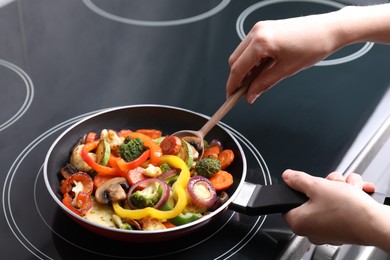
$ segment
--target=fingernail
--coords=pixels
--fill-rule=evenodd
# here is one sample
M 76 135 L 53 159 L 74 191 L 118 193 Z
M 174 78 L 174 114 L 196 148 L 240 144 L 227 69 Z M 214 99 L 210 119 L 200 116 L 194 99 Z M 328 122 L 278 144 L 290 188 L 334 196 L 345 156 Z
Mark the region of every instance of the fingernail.
M 282 178 L 286 180 L 287 179 L 288 179 L 291 174 L 292 171 L 289 169 L 288 169 L 284 171 L 282 175 Z
M 249 103 L 252 104 L 254 103 L 259 96 L 259 94 L 251 94 L 248 99 Z

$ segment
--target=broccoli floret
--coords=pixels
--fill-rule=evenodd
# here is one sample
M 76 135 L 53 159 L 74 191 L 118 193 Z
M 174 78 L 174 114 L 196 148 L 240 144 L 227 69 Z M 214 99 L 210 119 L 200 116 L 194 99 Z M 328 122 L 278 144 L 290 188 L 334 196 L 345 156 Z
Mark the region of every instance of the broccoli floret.
M 206 149 L 210 147 L 210 145 L 208 141 L 204 139 L 203 141 L 204 143 L 204 149 Z
M 139 209 L 145 208 L 148 207 L 153 207 L 159 200 L 161 196 L 162 192 L 160 185 L 156 182 L 154 182 L 143 189 L 141 190 L 136 191 L 129 196 L 129 200 L 133 206 Z
M 163 173 L 168 171 L 172 169 L 171 168 L 168 163 L 163 163 L 159 166 L 162 172 Z
M 120 145 L 119 149 L 119 153 L 122 158 L 127 162 L 128 162 L 132 161 L 136 159 L 146 150 L 144 146 L 143 145 L 143 141 L 139 138 L 131 139 L 127 136 L 124 142 L 124 143 Z
M 123 221 L 122 220 L 118 215 L 114 214 L 112 216 L 113 221 L 118 228 L 120 229 L 127 230 L 131 230 L 133 229 L 131 225 L 130 224 Z
M 195 166 L 195 170 L 197 174 L 203 176 L 207 178 L 211 178 L 214 174 L 221 170 L 221 164 L 219 160 L 209 157 L 210 158 L 205 158 L 201 159 L 197 162 Z

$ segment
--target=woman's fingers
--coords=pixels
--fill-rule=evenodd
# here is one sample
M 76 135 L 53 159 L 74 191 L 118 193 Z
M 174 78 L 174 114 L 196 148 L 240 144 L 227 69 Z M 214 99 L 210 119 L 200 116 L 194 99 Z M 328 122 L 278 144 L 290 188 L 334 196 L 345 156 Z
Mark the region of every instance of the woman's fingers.
M 326 179 L 334 181 L 338 181 L 345 182 L 346 180 L 346 178 L 339 172 L 333 172 L 329 174 L 326 177 Z
M 349 174 L 346 178 L 346 182 L 360 189 L 364 188 L 363 187 L 363 180 L 361 176 L 355 173 L 353 173 Z
M 363 182 L 363 191 L 365 191 L 367 193 L 371 193 L 375 192 L 375 185 L 373 183 L 369 182 Z
M 368 193 L 376 192 L 375 191 L 375 186 L 373 183 L 369 182 L 363 181 L 362 176 L 356 173 L 351 173 L 347 176 L 346 177 L 339 172 L 331 172 L 326 178 L 326 179 L 334 181 L 338 181 L 345 182 L 354 186 Z
M 306 195 L 310 197 L 308 193 L 313 185 L 313 178 L 316 178 L 312 176 L 311 176 L 304 172 L 292 170 L 288 169 L 283 172 L 282 177 L 285 183 L 290 187 L 297 191 L 305 193 Z

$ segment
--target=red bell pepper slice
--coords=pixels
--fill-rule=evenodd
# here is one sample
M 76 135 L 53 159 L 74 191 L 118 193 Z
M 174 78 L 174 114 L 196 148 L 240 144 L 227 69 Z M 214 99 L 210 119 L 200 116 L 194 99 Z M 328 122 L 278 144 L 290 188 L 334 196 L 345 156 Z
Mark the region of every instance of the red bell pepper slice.
M 70 177 L 63 181 L 61 188 L 61 192 L 65 195 L 64 196 L 62 201 L 65 206 L 78 215 L 82 216 L 86 214 L 88 210 L 92 207 L 92 201 L 90 196 L 93 191 L 93 181 L 91 177 L 87 174 L 83 172 L 78 172 L 70 176 Z M 74 198 L 69 194 L 72 190 L 73 186 L 75 182 L 81 182 L 82 186 L 83 186 L 83 190 L 77 193 L 76 197 Z
M 81 182 L 83 186 L 83 188 L 82 192 L 89 194 L 91 194 L 93 190 L 93 181 L 91 177 L 86 173 L 82 172 L 73 173 L 70 177 L 63 181 L 62 185 L 61 186 L 61 190 L 62 194 L 65 194 L 71 192 L 75 182 Z
M 86 163 L 94 170 L 99 173 L 103 174 L 120 176 L 122 174 L 117 170 L 119 169 L 109 167 L 101 165 L 93 160 L 88 154 L 88 152 L 96 148 L 98 144 L 98 140 L 84 145 L 81 151 L 81 156 Z
M 122 131 L 118 132 L 118 136 L 124 137 L 129 136 L 133 139 L 136 138 L 140 138 L 143 142 L 144 146 L 149 148 L 150 150 L 150 160 L 151 164 L 155 165 L 155 166 L 160 164 L 160 160 L 163 153 L 161 148 L 158 144 L 154 142 L 152 138 L 144 134 L 138 132 L 134 132 L 130 130 L 120 130 Z
M 115 162 L 118 167 L 123 173 L 127 173 L 128 171 L 137 167 L 144 163 L 148 159 L 150 154 L 150 150 L 146 150 L 136 159 L 132 161 L 128 162 L 126 162 L 123 158 L 119 157 L 114 157 L 115 161 Z
M 92 201 L 89 194 L 83 192 L 79 192 L 75 200 L 75 205 L 73 205 L 73 198 L 68 194 L 70 193 L 65 193 L 62 201 L 64 205 L 77 215 L 84 216 L 92 206 Z

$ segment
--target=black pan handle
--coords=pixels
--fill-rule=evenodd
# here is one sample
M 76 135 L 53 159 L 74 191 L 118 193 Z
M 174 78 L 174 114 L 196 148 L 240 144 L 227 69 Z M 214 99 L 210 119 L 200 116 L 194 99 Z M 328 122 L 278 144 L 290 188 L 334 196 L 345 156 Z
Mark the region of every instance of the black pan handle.
M 308 200 L 307 196 L 290 188 L 284 183 L 268 185 L 261 185 L 244 182 L 242 187 L 237 197 L 229 207 L 235 211 L 249 215 L 263 215 L 277 213 L 283 213 L 288 211 L 293 208 L 300 206 Z
M 244 182 L 242 188 L 237 196 L 229 207 L 235 211 L 249 215 L 263 215 L 277 213 L 284 213 L 305 203 L 309 199 L 306 195 L 290 188 L 284 183 L 268 185 L 261 185 Z M 390 205 L 390 197 L 380 193 L 375 192 L 369 195 L 381 204 Z

